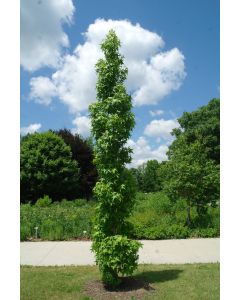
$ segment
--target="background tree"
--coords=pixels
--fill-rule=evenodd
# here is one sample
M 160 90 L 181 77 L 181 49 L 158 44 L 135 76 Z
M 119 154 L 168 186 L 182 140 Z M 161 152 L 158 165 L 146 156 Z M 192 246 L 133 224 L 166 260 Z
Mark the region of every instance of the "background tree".
M 37 133 L 29 135 L 27 138 L 23 139 L 21 143 L 20 160 L 20 173 L 21 195 L 21 202 L 26 202 L 31 201 L 33 204 L 39 198 L 47 195 L 54 200 L 60 200 L 64 198 L 73 199 L 78 187 L 79 170 L 77 166 L 77 162 L 72 159 L 70 147 L 66 145 L 63 139 L 51 132 L 47 132 L 43 133 Z
M 208 159 L 214 160 L 216 164 L 220 164 L 220 99 L 213 98 L 207 105 L 201 107 L 195 111 L 191 112 L 184 112 L 181 118 L 177 119 L 180 125 L 180 129 L 174 129 L 173 132 L 176 137 L 180 135 L 184 135 L 186 143 L 190 144 L 196 141 L 200 142 L 203 146 L 203 151 L 205 151 Z M 174 148 L 175 144 L 177 141 L 172 144 L 171 148 Z
M 179 140 L 178 146 L 173 153 L 170 154 L 169 160 L 166 165 L 167 168 L 165 185 L 164 189 L 167 194 L 172 200 L 176 201 L 180 199 L 185 199 L 187 204 L 187 216 L 186 221 L 187 225 L 191 226 L 191 207 L 196 207 L 200 217 L 206 213 L 206 209 L 208 204 L 214 205 L 219 198 L 219 166 L 215 164 L 212 160 L 208 160 L 203 148 L 201 144 L 197 141 L 188 145 L 186 144 L 185 140 L 181 136 L 181 145 Z
M 79 170 L 80 170 L 79 175 L 79 187 L 76 194 L 75 198 L 79 197 L 86 198 L 88 201 L 92 195 L 92 192 L 97 180 L 98 176 L 96 167 L 93 163 L 93 147 L 90 141 L 85 140 L 81 138 L 79 134 L 72 134 L 71 130 L 65 129 L 59 130 L 54 132 L 63 139 L 66 144 L 70 146 L 73 159 L 77 161 Z
M 143 166 L 140 166 L 136 168 L 130 168 L 129 170 L 133 177 L 134 178 L 137 191 L 142 191 L 143 183 Z
M 166 164 L 165 173 L 166 179 L 165 186 L 165 190 L 172 199 L 182 198 L 186 199 L 188 205 L 187 223 L 190 224 L 190 210 L 191 206 L 196 206 L 199 216 L 203 215 L 206 211 L 206 206 L 210 204 L 214 205 L 219 198 L 219 151 L 220 147 L 219 142 L 219 118 L 220 120 L 219 107 L 220 103 L 219 99 L 213 99 L 205 106 L 201 107 L 196 111 L 189 113 L 185 112 L 182 117 L 178 119 L 181 127 L 173 130 L 173 134 L 176 138 L 169 148 L 168 155 L 169 160 Z
M 150 160 L 135 168 L 131 168 L 130 171 L 135 179 L 136 183 L 137 190 L 143 192 L 154 192 L 159 191 L 163 189 L 163 183 L 165 179 L 165 168 L 164 168 L 166 161 L 164 161 L 160 163 L 156 160 Z
M 158 185 L 158 189 L 159 191 L 163 190 L 164 186 L 164 182 L 166 181 L 167 175 L 167 169 L 166 164 L 167 166 L 167 161 L 163 161 L 158 164 L 158 169 L 156 171 L 156 176 Z
M 98 77 L 96 88 L 98 101 L 90 106 L 90 110 L 92 125 L 92 131 L 96 140 L 95 151 L 95 160 L 100 178 L 95 187 L 94 191 L 99 203 L 97 207 L 95 224 L 93 238 L 93 249 L 96 254 L 96 261 L 99 266 L 102 276 L 103 282 L 110 285 L 117 285 L 120 283 L 119 274 L 131 274 L 137 266 L 138 250 L 140 246 L 139 242 L 130 240 L 127 236 L 127 218 L 131 212 L 135 196 L 135 189 L 129 180 L 130 174 L 125 167 L 125 163 L 130 163 L 132 150 L 125 145 L 134 126 L 134 116 L 131 110 L 132 107 L 131 98 L 127 93 L 123 83 L 127 75 L 127 70 L 123 65 L 123 58 L 119 53 L 120 42 L 113 30 L 111 30 L 102 44 L 101 48 L 104 53 L 105 58 L 99 60 L 96 66 L 96 70 Z
M 159 181 L 158 172 L 159 164 L 157 160 L 148 160 L 146 164 L 143 171 L 143 176 L 142 191 L 147 192 L 155 192 L 159 190 Z

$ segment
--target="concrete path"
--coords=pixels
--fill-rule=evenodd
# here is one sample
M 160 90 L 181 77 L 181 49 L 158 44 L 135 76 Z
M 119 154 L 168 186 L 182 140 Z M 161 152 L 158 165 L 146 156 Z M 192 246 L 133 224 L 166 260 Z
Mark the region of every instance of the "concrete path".
M 139 252 L 139 264 L 172 264 L 195 263 L 211 263 L 220 261 L 220 243 L 219 238 L 208 239 L 162 240 L 153 241 L 147 240 L 140 241 L 144 244 L 143 245 Z M 21 255 L 20 261 L 21 265 L 47 266 L 54 265 L 94 265 L 95 263 L 94 256 L 90 249 L 91 247 L 91 242 L 85 241 L 72 241 L 68 242 L 63 241 L 59 242 L 21 242 Z

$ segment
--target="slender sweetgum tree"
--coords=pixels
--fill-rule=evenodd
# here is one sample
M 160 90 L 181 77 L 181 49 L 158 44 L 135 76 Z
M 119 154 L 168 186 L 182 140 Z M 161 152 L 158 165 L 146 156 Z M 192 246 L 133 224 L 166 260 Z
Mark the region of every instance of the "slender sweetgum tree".
M 96 88 L 97 92 L 97 102 L 91 105 L 89 109 L 91 117 L 92 127 L 92 132 L 96 140 L 95 149 L 95 163 L 97 167 L 100 178 L 95 187 L 94 192 L 98 202 L 93 237 L 93 251 L 95 252 L 97 264 L 101 272 L 103 282 L 111 286 L 116 286 L 121 282 L 120 275 L 131 275 L 137 266 L 138 255 L 138 251 L 141 244 L 137 241 L 130 240 L 127 236 L 128 230 L 128 224 L 126 220 L 130 214 L 134 202 L 135 194 L 135 190 L 131 182 L 130 174 L 124 164 L 130 163 L 132 150 L 125 145 L 135 124 L 134 115 L 131 111 L 132 106 L 131 97 L 127 94 L 124 82 L 127 76 L 127 69 L 124 65 L 123 60 L 123 56 L 119 54 L 120 42 L 114 31 L 110 30 L 105 39 L 101 44 L 101 48 L 104 53 L 104 59 L 100 59 L 96 65 L 96 70 L 98 77 Z

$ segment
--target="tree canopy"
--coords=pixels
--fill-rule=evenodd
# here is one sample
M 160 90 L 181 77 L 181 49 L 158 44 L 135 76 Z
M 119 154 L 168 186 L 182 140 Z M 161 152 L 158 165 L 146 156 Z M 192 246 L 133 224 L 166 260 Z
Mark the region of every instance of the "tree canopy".
M 165 175 L 166 175 L 165 184 L 165 190 L 170 197 L 175 200 L 181 198 L 186 199 L 188 206 L 188 214 L 187 221 L 190 225 L 190 206 L 196 206 L 199 215 L 204 214 L 207 205 L 214 205 L 219 198 L 219 186 L 220 182 L 219 167 L 219 134 L 220 104 L 219 99 L 212 99 L 207 105 L 202 107 L 195 111 L 190 113 L 185 112 L 182 117 L 178 119 L 181 127 L 172 131 L 175 139 L 169 148 L 168 155 L 169 159 L 166 164 Z
M 72 158 L 77 161 L 79 170 L 80 170 L 79 175 L 79 186 L 75 198 L 79 197 L 89 199 L 92 195 L 94 186 L 95 186 L 98 176 L 97 172 L 96 167 L 93 162 L 94 155 L 92 147 L 88 141 L 83 139 L 79 134 L 74 134 L 68 129 L 62 129 L 54 132 L 62 138 L 67 145 L 71 147 Z
M 34 203 L 39 198 L 47 195 L 54 200 L 60 200 L 64 198 L 73 199 L 78 187 L 79 170 L 76 161 L 72 159 L 70 147 L 66 145 L 62 138 L 49 131 L 50 132 L 32 134 L 21 140 L 20 164 L 21 202 L 30 202 Z
M 220 162 L 220 100 L 215 98 L 210 100 L 208 104 L 192 112 L 184 112 L 182 116 L 178 120 L 180 128 L 172 130 L 174 135 L 175 135 L 176 139 L 170 147 L 169 155 L 171 156 L 171 150 L 177 147 L 178 139 L 179 135 L 184 135 L 186 144 L 190 144 L 196 141 L 200 142 L 203 146 L 203 151 L 205 151 L 207 155 L 208 159 L 213 159 L 218 165 Z

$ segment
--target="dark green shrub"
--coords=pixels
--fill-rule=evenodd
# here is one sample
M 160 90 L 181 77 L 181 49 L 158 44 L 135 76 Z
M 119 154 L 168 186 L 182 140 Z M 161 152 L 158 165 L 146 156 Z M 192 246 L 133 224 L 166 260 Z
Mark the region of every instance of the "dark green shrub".
M 183 239 L 188 237 L 189 235 L 189 229 L 182 225 L 174 224 L 167 228 L 167 234 L 166 234 L 168 239 Z
M 183 239 L 188 237 L 189 235 L 189 229 L 181 225 L 173 225 L 175 224 L 168 226 L 166 223 L 165 225 L 161 225 L 149 227 L 135 227 L 134 230 L 134 237 L 138 239 L 148 239 L 152 240 L 159 239 L 159 240 L 164 239 Z
M 218 237 L 220 235 L 220 231 L 219 228 L 198 228 L 191 230 L 191 235 L 190 235 L 191 237 L 208 238 Z
M 44 197 L 40 198 L 37 200 L 35 205 L 41 207 L 47 207 L 51 205 L 52 201 L 52 200 L 48 195 L 44 195 Z
M 61 207 L 68 208 L 73 207 L 74 206 L 74 202 L 73 201 L 69 201 L 66 199 L 62 199 L 61 202 Z

